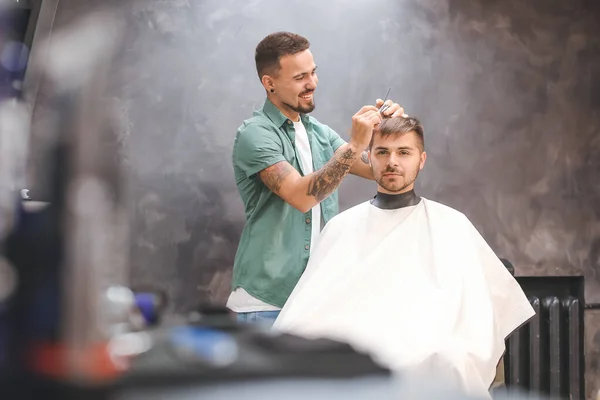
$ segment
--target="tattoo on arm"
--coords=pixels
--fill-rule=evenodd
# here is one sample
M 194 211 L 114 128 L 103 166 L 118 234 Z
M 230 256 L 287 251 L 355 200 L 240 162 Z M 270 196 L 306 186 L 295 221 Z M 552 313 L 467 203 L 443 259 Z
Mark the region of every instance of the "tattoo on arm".
M 286 162 L 279 162 L 267 168 L 260 172 L 260 177 L 264 184 L 272 191 L 278 195 L 282 183 L 289 174 L 294 170 L 292 166 Z
M 319 202 L 323 200 L 333 192 L 340 184 L 343 179 L 349 172 L 357 154 L 349 148 L 335 155 L 322 169 L 315 172 L 311 178 L 308 185 L 307 195 L 315 197 Z

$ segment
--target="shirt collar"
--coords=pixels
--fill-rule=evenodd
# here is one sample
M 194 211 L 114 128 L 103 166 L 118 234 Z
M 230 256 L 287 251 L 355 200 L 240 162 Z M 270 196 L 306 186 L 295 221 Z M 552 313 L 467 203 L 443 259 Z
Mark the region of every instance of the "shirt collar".
M 268 98 L 266 98 L 263 107 L 263 111 L 271 121 L 279 127 L 280 127 L 289 120 Z M 300 113 L 300 118 L 305 127 L 309 121 L 308 115 Z

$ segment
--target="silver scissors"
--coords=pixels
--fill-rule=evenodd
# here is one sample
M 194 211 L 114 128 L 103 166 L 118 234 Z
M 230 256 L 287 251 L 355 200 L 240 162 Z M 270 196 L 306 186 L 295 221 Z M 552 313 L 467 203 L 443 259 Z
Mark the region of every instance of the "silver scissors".
M 391 89 L 391 87 L 390 87 L 387 92 L 383 101 L 383 103 L 379 110 L 378 110 L 381 114 L 391 106 L 385 103 L 387 99 Z

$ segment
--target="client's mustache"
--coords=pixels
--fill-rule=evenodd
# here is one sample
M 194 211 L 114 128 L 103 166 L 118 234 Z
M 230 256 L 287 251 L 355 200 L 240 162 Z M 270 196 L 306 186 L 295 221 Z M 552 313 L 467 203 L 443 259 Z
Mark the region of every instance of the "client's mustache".
M 398 170 L 394 168 L 387 167 L 385 171 L 382 173 L 395 173 L 400 174 L 402 173 Z

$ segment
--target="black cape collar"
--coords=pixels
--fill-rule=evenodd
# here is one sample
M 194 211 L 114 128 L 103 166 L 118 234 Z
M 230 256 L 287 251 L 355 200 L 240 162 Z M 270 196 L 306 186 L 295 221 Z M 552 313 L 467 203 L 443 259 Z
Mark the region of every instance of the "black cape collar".
M 371 204 L 381 209 L 388 209 L 386 210 L 397 209 L 417 205 L 421 199 L 413 190 L 407 192 L 399 194 L 389 194 L 378 192 L 375 197 L 371 200 Z

